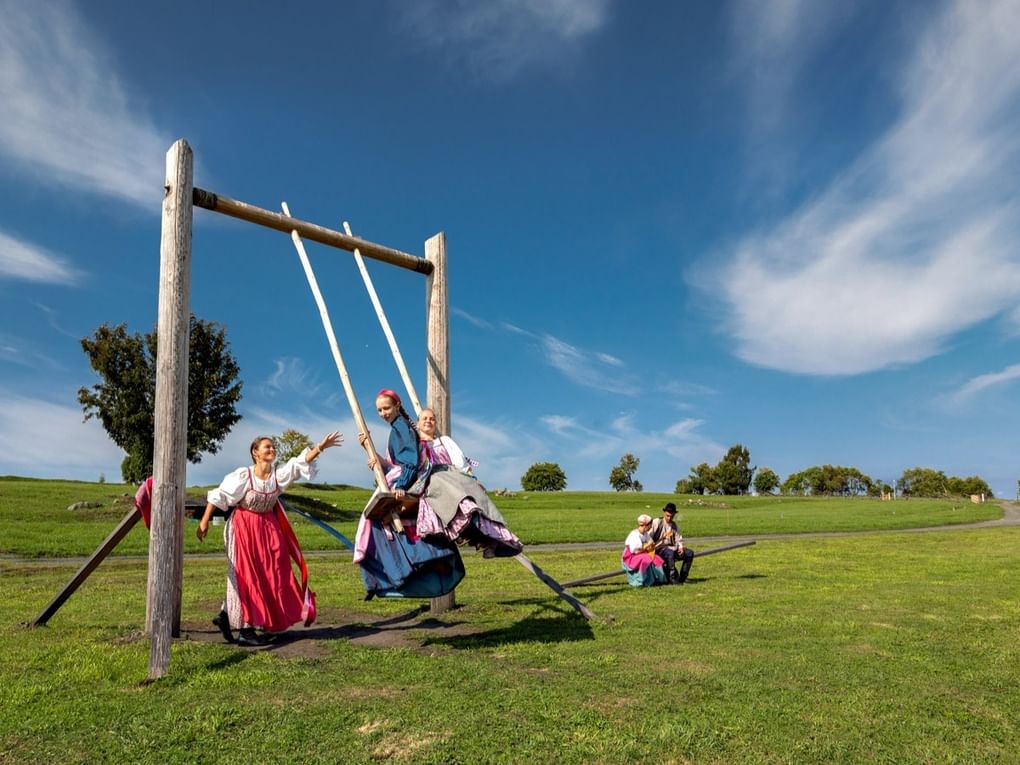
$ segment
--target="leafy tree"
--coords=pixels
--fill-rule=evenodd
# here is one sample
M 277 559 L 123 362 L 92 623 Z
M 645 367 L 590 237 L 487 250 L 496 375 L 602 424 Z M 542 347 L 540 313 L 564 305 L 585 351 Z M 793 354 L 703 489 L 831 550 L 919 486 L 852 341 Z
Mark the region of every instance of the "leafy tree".
M 691 494 L 711 494 L 716 492 L 718 487 L 713 468 L 707 463 L 701 463 L 690 470 L 689 476 L 685 479 L 680 479 L 676 485 L 676 493 Z
M 534 463 L 521 478 L 521 486 L 526 491 L 562 491 L 566 486 L 567 482 L 565 474 L 558 464 L 548 463 Z
M 988 498 L 994 497 L 992 490 L 985 480 L 978 476 L 971 476 L 966 478 L 950 477 L 947 482 L 949 492 L 954 495 L 966 496 L 983 494 Z
M 928 468 L 915 467 L 904 471 L 899 481 L 902 493 L 906 496 L 918 496 L 923 497 L 966 496 L 974 494 L 984 494 L 988 497 L 995 497 L 986 481 L 979 476 L 972 476 L 965 478 L 946 476 L 944 472 Z
M 780 482 L 779 476 L 772 470 L 767 467 L 757 469 L 753 483 L 756 493 L 760 495 L 764 495 L 773 494 L 779 486 Z
M 721 461 L 715 466 L 713 473 L 717 487 L 716 492 L 726 495 L 738 495 L 747 494 L 750 488 L 755 468 L 750 466 L 749 450 L 741 444 L 736 444 L 730 448 Z
M 641 492 L 643 487 L 640 482 L 634 479 L 634 474 L 637 470 L 641 460 L 630 453 L 627 453 L 622 456 L 619 464 L 612 469 L 609 478 L 610 485 L 618 492 L 627 491 Z
M 311 448 L 313 443 L 308 436 L 293 429 L 288 429 L 279 437 L 273 435 L 272 439 L 277 455 L 277 463 L 283 463 L 299 455 L 307 448 Z
M 791 474 L 781 486 L 781 491 L 785 494 L 796 494 L 820 496 L 859 496 L 874 493 L 875 481 L 855 467 L 826 465 L 813 466 L 797 473 Z
M 901 491 L 906 496 L 937 497 L 947 496 L 949 492 L 948 479 L 943 472 L 928 468 L 916 467 L 904 471 L 899 480 Z
M 689 494 L 702 493 L 700 492 L 695 492 L 692 479 L 690 478 L 682 478 L 677 481 L 675 486 L 674 493 L 677 494 Z
M 83 338 L 81 343 L 92 367 L 102 380 L 99 384 L 78 389 L 78 400 L 83 408 L 85 419 L 97 418 L 113 441 L 127 453 L 121 467 L 123 481 L 136 484 L 151 474 L 153 461 L 154 415 L 157 339 L 156 330 L 145 334 L 128 334 L 125 323 L 112 327 L 104 323 L 89 337 Z M 217 323 L 201 321 L 192 314 L 190 321 L 188 386 L 187 459 L 194 463 L 200 462 L 202 452 L 216 453 L 232 426 L 241 418 L 234 407 L 240 398 L 242 384 L 237 379 L 240 369 L 230 352 L 225 330 Z

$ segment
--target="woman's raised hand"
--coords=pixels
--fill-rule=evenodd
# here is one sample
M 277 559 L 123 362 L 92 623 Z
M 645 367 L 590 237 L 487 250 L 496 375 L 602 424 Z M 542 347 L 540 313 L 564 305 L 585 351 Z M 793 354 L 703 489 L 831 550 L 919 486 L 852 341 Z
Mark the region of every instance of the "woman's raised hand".
M 326 449 L 334 446 L 338 446 L 342 445 L 344 438 L 343 434 L 339 431 L 334 431 L 325 436 L 319 443 L 317 446 L 320 453 Z

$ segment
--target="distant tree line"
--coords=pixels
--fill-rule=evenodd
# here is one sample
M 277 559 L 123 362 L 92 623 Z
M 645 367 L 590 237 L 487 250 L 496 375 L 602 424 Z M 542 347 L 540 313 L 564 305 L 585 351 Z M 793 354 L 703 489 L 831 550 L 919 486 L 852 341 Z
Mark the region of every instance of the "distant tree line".
M 757 468 L 750 465 L 749 450 L 738 443 L 714 466 L 702 463 L 692 468 L 688 476 L 677 481 L 675 491 L 679 494 L 708 494 L 739 495 L 749 493 L 752 485 L 756 493 L 763 495 L 779 492 L 785 495 L 820 496 L 878 496 L 895 492 L 907 497 L 943 497 L 977 495 L 983 494 L 990 498 L 995 496 L 986 481 L 979 476 L 958 478 L 930 468 L 917 467 L 905 470 L 892 487 L 888 482 L 876 480 L 854 467 L 827 465 L 818 465 L 790 474 L 784 482 L 768 467 Z
M 751 466 L 749 449 L 740 444 L 733 445 L 716 465 L 702 463 L 690 469 L 689 475 L 677 481 L 674 489 L 676 494 L 717 495 L 742 495 L 751 493 L 751 487 L 758 495 L 781 494 L 785 495 L 850 497 L 891 495 L 895 492 L 905 497 L 942 497 L 982 495 L 993 499 L 994 494 L 985 480 L 978 476 L 958 478 L 933 469 L 918 467 L 905 470 L 892 487 L 888 482 L 876 480 L 854 467 L 828 465 L 817 465 L 791 474 L 783 481 L 772 468 Z M 522 488 L 527 491 L 562 491 L 566 486 L 566 476 L 559 464 L 546 462 L 533 464 L 521 478 Z M 640 459 L 627 452 L 610 472 L 609 483 L 616 491 L 642 491 L 642 485 L 634 476 L 640 464 Z

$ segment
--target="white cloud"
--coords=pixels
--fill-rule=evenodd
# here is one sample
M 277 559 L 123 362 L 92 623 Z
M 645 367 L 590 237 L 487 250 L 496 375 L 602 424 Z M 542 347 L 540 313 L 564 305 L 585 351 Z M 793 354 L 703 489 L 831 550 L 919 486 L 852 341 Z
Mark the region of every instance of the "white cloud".
M 216 454 L 206 454 L 200 463 L 187 465 L 187 481 L 189 485 L 203 485 L 218 484 L 227 473 L 247 463 L 251 442 L 258 436 L 282 434 L 284 430 L 292 428 L 309 436 L 313 441 L 334 430 L 340 430 L 345 436 L 341 447 L 328 449 L 319 460 L 316 482 L 343 483 L 369 488 L 374 485 L 373 473 L 367 468 L 365 453 L 357 440 L 357 428 L 350 414 L 342 418 L 325 417 L 322 413 L 305 410 L 293 412 L 252 407 L 242 410 L 243 418 L 231 431 Z M 378 443 L 379 433 L 372 431 L 378 448 L 385 448 Z
M 619 371 L 620 362 L 614 357 L 582 350 L 551 335 L 546 335 L 541 338 L 541 349 L 547 363 L 577 385 L 630 396 L 638 395 L 640 389 L 632 375 Z
M 485 485 L 491 488 L 502 486 L 518 486 L 520 478 L 532 463 L 552 458 L 547 444 L 529 429 L 510 424 L 496 424 L 468 416 L 455 414 L 453 436 L 466 455 L 480 463 L 477 473 Z
M 534 337 L 534 334 L 516 325 L 504 321 L 499 324 L 502 328 L 511 333 L 530 337 Z
M 110 481 L 120 481 L 120 465 L 125 455 L 106 435 L 100 424 L 93 419 L 84 423 L 82 409 L 75 404 L 62 404 L 21 395 L 0 387 L 0 429 L 7 447 L 0 459 L 0 473 L 36 477 L 96 481 L 102 473 Z
M 897 123 L 820 196 L 771 230 L 747 236 L 725 259 L 722 268 L 691 275 L 694 282 L 722 295 L 729 315 L 727 329 L 737 340 L 736 355 L 752 364 L 799 373 L 839 375 L 861 373 L 923 359 L 941 351 L 954 333 L 1013 308 L 1020 297 L 1019 211 L 1012 199 L 1020 151 L 1016 129 L 1020 111 L 1020 51 L 1010 31 L 1020 27 L 1020 4 L 1006 0 L 977 5 L 960 0 L 930 25 L 901 78 L 903 107 Z
M 842 24 L 853 9 L 853 3 L 820 3 L 813 0 L 773 0 L 767 3 L 756 0 L 738 0 L 731 6 L 733 66 L 748 81 L 750 102 L 748 113 L 754 129 L 767 131 L 777 127 L 789 112 L 789 102 L 801 71 L 812 55 Z
M 454 307 L 450 309 L 452 314 L 460 317 L 479 328 L 486 329 L 492 329 L 492 324 L 485 320 L 477 317 L 459 308 Z
M 0 279 L 6 279 L 28 281 L 73 286 L 77 284 L 80 278 L 79 272 L 67 264 L 64 259 L 36 245 L 15 238 L 0 230 Z
M 957 405 L 963 404 L 989 389 L 999 386 L 1020 378 L 1020 364 L 1014 364 L 998 372 L 984 374 L 976 376 L 967 382 L 956 391 L 948 397 L 950 402 Z
M 0 28 L 0 101 L 3 105 L 3 117 L 0 121 L 0 153 L 34 179 L 41 179 L 82 191 L 97 192 L 150 208 L 161 200 L 164 177 L 164 158 L 171 140 L 156 129 L 150 120 L 130 103 L 111 60 L 104 47 L 74 6 L 61 1 L 35 3 L 7 0 L 0 5 L 4 21 Z
M 299 393 L 306 397 L 313 398 L 335 393 L 335 389 L 330 389 L 321 381 L 318 370 L 309 367 L 302 359 L 295 357 L 282 357 L 274 360 L 274 371 L 258 388 L 260 392 L 270 398 L 288 395 L 294 393 Z
M 494 80 L 508 80 L 529 68 L 561 65 L 587 37 L 599 31 L 607 23 L 610 0 L 489 0 L 480 3 L 469 0 L 418 0 L 412 3 L 396 3 L 392 4 L 407 35 L 423 46 L 436 50 L 476 76 Z
M 6 362 L 37 370 L 42 374 L 51 375 L 64 370 L 64 366 L 53 357 L 39 349 L 35 343 L 22 338 L 0 333 L 0 362 Z

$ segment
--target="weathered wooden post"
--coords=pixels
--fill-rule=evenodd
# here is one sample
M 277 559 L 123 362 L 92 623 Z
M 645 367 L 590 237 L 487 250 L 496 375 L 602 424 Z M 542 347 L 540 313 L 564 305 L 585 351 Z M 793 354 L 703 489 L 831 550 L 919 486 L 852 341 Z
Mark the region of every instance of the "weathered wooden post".
M 449 339 L 447 256 L 445 233 L 441 232 L 425 241 L 425 258 L 434 268 L 426 279 L 427 365 L 426 374 L 426 405 L 434 408 L 439 432 L 451 434 L 451 427 Z M 431 599 L 430 612 L 434 615 L 440 614 L 454 607 L 456 603 L 454 591 L 446 595 Z
M 166 154 L 166 193 L 163 201 L 157 334 L 158 338 L 154 422 L 153 497 L 149 552 L 146 629 L 151 641 L 149 679 L 156 679 L 164 675 L 170 666 L 171 638 L 180 634 L 183 555 L 183 518 L 185 498 L 188 386 L 188 360 L 193 203 L 193 152 L 185 140 L 179 139 Z

